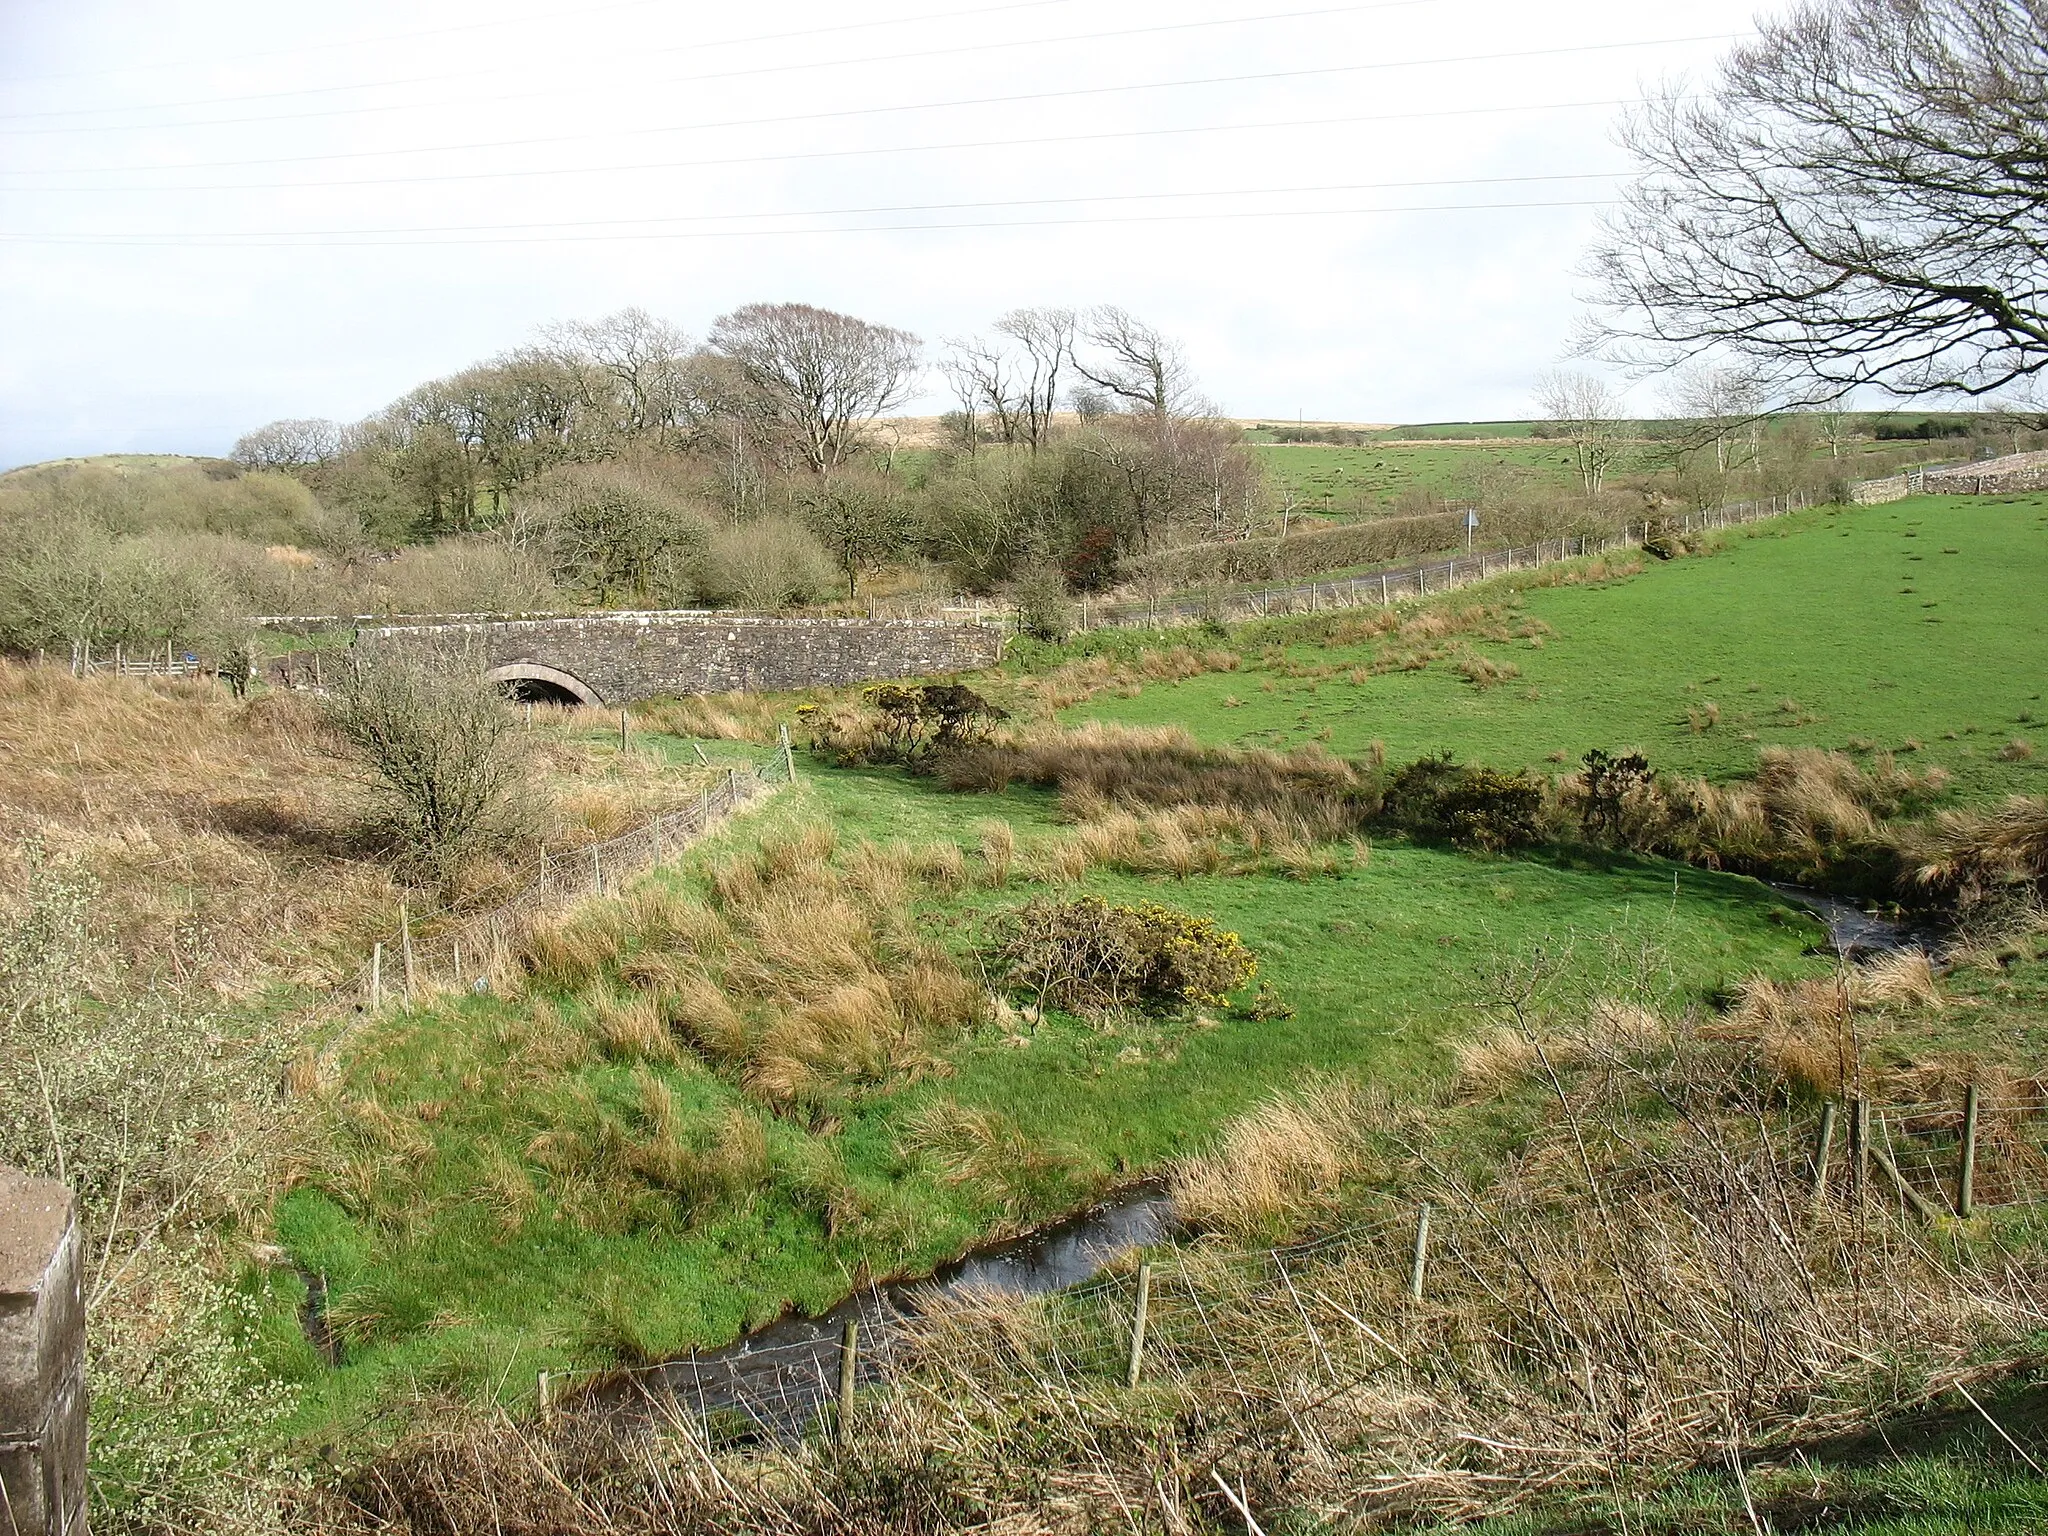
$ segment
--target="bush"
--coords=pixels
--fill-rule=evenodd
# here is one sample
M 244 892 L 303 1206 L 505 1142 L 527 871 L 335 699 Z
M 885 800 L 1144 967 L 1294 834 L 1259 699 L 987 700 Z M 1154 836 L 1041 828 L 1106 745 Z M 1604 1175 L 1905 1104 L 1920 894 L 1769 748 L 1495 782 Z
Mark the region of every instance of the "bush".
M 698 562 L 697 587 L 703 598 L 716 605 L 766 610 L 820 601 L 832 591 L 836 581 L 829 556 L 809 530 L 789 518 L 764 517 L 738 527 L 721 530 L 711 535 Z
M 1257 971 L 1256 959 L 1236 933 L 1221 930 L 1213 920 L 1187 914 L 1161 904 L 1116 905 L 1092 896 L 1062 903 L 1040 897 L 1014 913 L 994 955 L 1012 984 L 1029 989 L 1041 1002 L 1075 1010 L 1138 1006 L 1224 1005 L 1229 993 L 1249 982 Z
M 1019 633 L 1040 641 L 1059 643 L 1067 639 L 1076 628 L 1076 614 L 1063 576 L 1056 568 L 1042 567 L 1026 572 L 1012 584 L 1009 594 L 1015 613 Z
M 326 703 L 328 720 L 364 769 L 399 863 L 447 882 L 474 856 L 515 829 L 527 764 L 515 748 L 512 717 L 497 691 L 482 678 L 482 667 L 434 666 L 402 653 L 355 655 L 334 681 Z
M 1418 835 L 1441 837 L 1459 846 L 1493 852 L 1523 846 L 1538 841 L 1546 798 L 1543 785 L 1524 771 L 1508 773 L 1477 766 L 1461 766 L 1446 752 L 1415 760 L 1397 772 L 1386 788 L 1384 805 L 1386 818 Z
M 985 742 L 992 727 L 1008 717 L 1008 713 L 963 684 L 929 684 L 913 687 L 887 683 L 863 689 L 861 712 L 829 711 L 807 705 L 797 712 L 810 729 L 812 747 L 840 765 L 887 763 L 918 767 Z

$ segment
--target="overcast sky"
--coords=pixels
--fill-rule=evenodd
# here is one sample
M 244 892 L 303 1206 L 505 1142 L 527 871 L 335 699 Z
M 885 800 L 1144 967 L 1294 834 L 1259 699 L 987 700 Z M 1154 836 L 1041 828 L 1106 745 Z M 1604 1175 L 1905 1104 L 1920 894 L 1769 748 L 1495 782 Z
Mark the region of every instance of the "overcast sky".
M 936 345 L 1020 304 L 1118 302 L 1182 338 L 1206 391 L 1231 414 L 1391 422 L 1526 415 L 1533 377 L 1557 361 L 1577 309 L 1575 269 L 1623 158 L 1611 139 L 1621 104 L 1662 79 L 1700 73 L 1750 24 L 1754 5 L 1723 0 L 1408 0 L 1339 6 L 1320 0 L 774 0 L 718 6 L 663 0 L 359 0 L 345 8 L 234 0 L 0 0 L 0 465 L 107 450 L 223 453 L 240 433 L 278 416 L 363 417 L 419 382 L 524 342 L 544 322 L 642 305 L 700 335 L 718 313 L 749 300 L 805 300 L 907 328 Z M 945 408 L 937 373 L 913 411 Z

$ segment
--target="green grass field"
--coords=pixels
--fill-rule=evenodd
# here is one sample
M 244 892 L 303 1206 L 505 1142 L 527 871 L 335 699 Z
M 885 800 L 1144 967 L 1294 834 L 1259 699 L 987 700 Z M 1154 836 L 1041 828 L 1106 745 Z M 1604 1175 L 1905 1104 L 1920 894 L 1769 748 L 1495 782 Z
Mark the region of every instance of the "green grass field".
M 639 1124 L 651 1077 L 667 1088 L 691 1136 L 755 1102 L 737 1080 L 696 1058 L 632 1063 L 595 1048 L 579 994 L 466 997 L 374 1021 L 349 1042 L 339 1084 L 345 1127 L 278 1209 L 277 1236 L 301 1271 L 325 1276 L 344 1348 L 339 1367 L 321 1364 L 298 1331 L 296 1282 L 271 1283 L 270 1361 L 307 1388 L 296 1423 L 309 1435 L 372 1435 L 394 1407 L 439 1390 L 490 1403 L 530 1398 L 536 1373 L 723 1342 L 788 1307 L 821 1308 L 867 1275 L 920 1271 L 988 1234 L 1039 1220 L 1207 1145 L 1220 1125 L 1271 1091 L 1323 1070 L 1418 1088 L 1445 1073 L 1448 1041 L 1477 1024 L 1475 970 L 1489 956 L 1569 944 L 1589 989 L 1650 989 L 1659 1004 L 1702 1003 L 1751 974 L 1810 975 L 1818 927 L 1754 881 L 1636 857 L 1490 859 L 1393 840 L 1304 881 L 1267 869 L 1170 879 L 1091 870 L 1080 888 L 1119 901 L 1162 900 L 1241 934 L 1293 1016 L 1255 1020 L 1243 1006 L 1096 1026 L 1054 1012 L 1034 1028 L 994 1020 L 945 1045 L 930 1072 L 837 1096 L 807 1115 L 763 1116 L 769 1174 L 745 1199 L 691 1216 L 655 1202 L 595 1210 L 544 1166 L 534 1147 L 566 1123 Z M 1739 776 L 1767 743 L 1896 750 L 1952 769 L 1966 794 L 2042 789 L 2043 762 L 2000 747 L 2038 743 L 2048 665 L 2048 496 L 1990 501 L 1931 500 L 1804 514 L 1730 535 L 1725 548 L 1598 584 L 1466 590 L 1435 605 L 1513 604 L 1531 639 L 1469 642 L 1419 670 L 1368 675 L 1372 645 L 1319 643 L 1341 616 L 1246 626 L 1228 637 L 1245 666 L 1078 705 L 1066 718 L 1185 724 L 1206 740 L 1264 745 L 1322 740 L 1341 753 L 1381 741 L 1394 762 L 1442 747 L 1499 766 L 1551 767 L 1592 747 L 1642 746 L 1660 767 Z M 836 829 L 841 864 L 861 841 L 957 845 L 971 871 L 985 819 L 1005 820 L 1025 844 L 1061 833 L 1059 805 L 1040 790 L 954 795 L 903 772 L 810 767 L 798 786 L 653 879 L 701 895 L 709 861 L 821 821 Z M 1014 1184 L 952 1179 L 903 1141 L 908 1120 L 938 1098 L 1004 1117 L 1020 1148 Z M 914 909 L 921 933 L 972 963 L 998 915 L 1041 891 L 1018 880 L 919 894 Z M 1450 668 L 1475 653 L 1521 672 L 1482 691 Z M 841 1223 L 815 1198 L 822 1168 L 862 1213 Z M 650 735 L 647 742 L 684 760 L 686 744 Z
M 639 1090 L 631 1065 L 595 1058 L 555 1073 L 536 1066 L 523 1022 L 532 999 L 469 999 L 382 1020 L 352 1042 L 342 1089 L 362 1111 L 361 1149 L 339 1176 L 311 1179 L 282 1204 L 278 1235 L 301 1269 L 328 1276 L 331 1306 L 350 1340 L 340 1370 L 321 1368 L 281 1309 L 298 1294 L 284 1285 L 271 1335 L 278 1364 L 306 1381 L 305 1428 L 354 1423 L 427 1384 L 486 1399 L 529 1396 L 536 1371 L 603 1362 L 627 1340 L 633 1354 L 659 1355 L 724 1340 L 790 1306 L 821 1308 L 866 1273 L 919 1272 L 1007 1222 L 1039 1220 L 1203 1145 L 1216 1127 L 1270 1090 L 1324 1069 L 1401 1083 L 1443 1070 L 1442 1039 L 1473 1026 L 1473 968 L 1490 952 L 1573 942 L 1592 976 L 1641 987 L 1645 949 L 1658 956 L 1647 984 L 1672 1003 L 1704 999 L 1756 970 L 1798 975 L 1819 929 L 1753 881 L 1627 857 L 1588 864 L 1486 860 L 1393 842 L 1373 849 L 1367 867 L 1303 882 L 1268 873 L 1147 879 L 1094 871 L 1082 887 L 1115 900 L 1160 899 L 1239 931 L 1295 1016 L 1260 1022 L 1230 1011 L 1102 1029 L 1054 1013 L 1032 1032 L 993 1023 L 956 1043 L 935 1078 L 835 1104 L 826 1125 L 769 1121 L 774 1180 L 740 1207 L 695 1223 L 658 1214 L 598 1222 L 555 1199 L 528 1154 L 535 1136 L 594 1107 L 631 1122 Z M 724 852 L 819 818 L 838 828 L 842 853 L 857 838 L 976 844 L 975 823 L 998 815 L 1027 839 L 1054 831 L 1054 802 L 1040 791 L 953 795 L 896 771 L 822 770 L 729 833 Z M 905 1118 L 935 1095 L 1007 1116 L 1044 1163 L 1041 1175 L 1002 1201 L 979 1185 L 947 1182 L 897 1144 Z M 1034 893 L 1018 883 L 919 901 L 926 930 L 958 953 L 972 952 L 989 915 Z M 834 1162 L 874 1215 L 857 1230 L 833 1233 L 802 1197 L 802 1170 Z M 654 1066 L 695 1124 L 747 1102 L 735 1083 L 701 1065 Z M 535 1178 L 541 1198 L 507 1214 L 506 1167 Z M 662 877 L 697 889 L 704 852 Z
M 1913 766 L 1942 765 L 1967 795 L 2048 789 L 2048 496 L 1996 499 L 1922 498 L 1872 508 L 1818 510 L 1750 527 L 1712 557 L 1680 559 L 1603 586 L 1476 587 L 1440 601 L 1454 607 L 1508 599 L 1551 631 L 1532 640 L 1470 643 L 1470 649 L 1519 669 L 1519 675 L 1482 691 L 1456 674 L 1450 657 L 1413 672 L 1290 679 L 1272 660 L 1294 669 L 1368 664 L 1374 648 L 1299 638 L 1318 626 L 1279 621 L 1246 627 L 1237 642 L 1250 659 L 1241 671 L 1146 685 L 1134 699 L 1101 694 L 1066 717 L 1186 726 L 1207 742 L 1276 746 L 1319 740 L 1345 755 L 1380 740 L 1396 762 L 1442 748 L 1497 766 L 1546 766 L 1556 753 L 1572 761 L 1591 748 L 1640 747 L 1656 766 L 1721 777 L 1750 773 L 1767 744 L 1903 752 Z
M 1476 495 L 1488 476 L 1511 475 L 1517 485 L 1571 490 L 1580 485 L 1566 445 L 1526 440 L 1461 443 L 1378 443 L 1357 447 L 1310 444 L 1257 443 L 1253 449 L 1277 487 L 1292 491 L 1304 509 L 1341 517 L 1377 515 L 1391 508 L 1405 491 L 1423 491 L 1451 497 Z

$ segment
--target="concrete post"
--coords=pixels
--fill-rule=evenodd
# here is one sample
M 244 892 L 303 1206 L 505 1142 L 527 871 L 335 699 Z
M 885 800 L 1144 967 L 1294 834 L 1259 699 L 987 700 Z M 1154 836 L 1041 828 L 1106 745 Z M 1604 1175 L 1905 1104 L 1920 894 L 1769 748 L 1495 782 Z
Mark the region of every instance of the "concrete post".
M 0 1167 L 0 1536 L 86 1536 L 86 1393 L 84 1375 L 84 1315 L 78 1230 L 70 1194 L 62 1184 Z

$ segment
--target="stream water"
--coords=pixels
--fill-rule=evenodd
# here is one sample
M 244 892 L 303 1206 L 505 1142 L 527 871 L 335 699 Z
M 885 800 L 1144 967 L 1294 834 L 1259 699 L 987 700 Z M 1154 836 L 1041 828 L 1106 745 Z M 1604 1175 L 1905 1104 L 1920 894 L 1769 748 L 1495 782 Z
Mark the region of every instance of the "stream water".
M 1827 928 L 1831 947 L 1853 961 L 1911 946 L 1934 950 L 1934 933 L 1870 913 L 1848 900 L 1788 884 L 1767 882 L 1772 890 L 1789 901 L 1814 913 Z
M 818 1317 L 788 1316 L 754 1330 L 728 1345 L 649 1367 L 604 1375 L 579 1392 L 567 1407 L 633 1417 L 658 1416 L 671 1403 L 708 1415 L 722 1410 L 752 1422 L 765 1435 L 801 1433 L 836 1392 L 843 1326 L 849 1319 L 859 1323 L 858 1382 L 873 1381 L 885 1373 L 906 1321 L 941 1299 L 994 1289 L 1028 1296 L 1065 1290 L 1089 1280 L 1129 1251 L 1161 1241 L 1175 1231 L 1170 1198 L 1158 1187 L 1141 1185 L 1035 1231 L 974 1249 L 921 1279 L 887 1281 L 861 1289 Z

